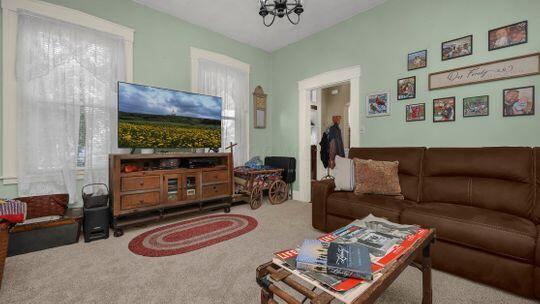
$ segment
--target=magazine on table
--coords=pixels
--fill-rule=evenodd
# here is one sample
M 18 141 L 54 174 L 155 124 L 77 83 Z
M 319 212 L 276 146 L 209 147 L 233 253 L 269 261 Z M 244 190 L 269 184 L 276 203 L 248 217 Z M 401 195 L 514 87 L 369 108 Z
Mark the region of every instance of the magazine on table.
M 354 221 L 348 225 L 331 233 L 321 236 L 318 240 L 325 242 L 356 243 L 362 244 L 369 249 L 372 266 L 373 278 L 371 282 L 360 279 L 348 278 L 310 271 L 300 271 L 296 267 L 297 250 L 293 249 L 277 252 L 273 261 L 277 265 L 290 271 L 295 275 L 330 294 L 345 303 L 349 303 L 362 293 L 375 281 L 382 276 L 382 272 L 401 256 L 419 240 L 430 232 L 426 229 L 422 229 L 415 225 L 404 225 L 391 222 L 383 218 L 376 217 L 371 214 L 365 218 Z

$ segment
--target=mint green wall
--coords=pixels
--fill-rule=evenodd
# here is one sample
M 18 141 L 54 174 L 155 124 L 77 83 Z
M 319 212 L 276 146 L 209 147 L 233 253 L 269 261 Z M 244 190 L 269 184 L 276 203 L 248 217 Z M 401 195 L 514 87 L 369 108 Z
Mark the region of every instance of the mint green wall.
M 183 90 L 191 90 L 191 70 L 190 47 L 195 47 L 221 53 L 243 61 L 251 65 L 251 75 L 250 79 L 251 91 L 258 85 L 262 85 L 267 92 L 271 92 L 271 58 L 270 54 L 256 48 L 251 47 L 210 31 L 140 5 L 130 0 L 46 0 L 49 2 L 82 11 L 87 13 L 135 29 L 134 48 L 134 81 L 139 83 Z M 250 126 L 250 148 L 251 155 L 268 155 L 271 150 L 271 121 L 266 129 L 255 129 Z M 0 186 L 0 197 L 12 197 L 16 195 L 16 186 Z M 269 94 L 269 104 L 272 108 L 272 95 Z
M 540 146 L 540 76 L 521 78 L 429 92 L 427 86 L 428 73 L 536 52 L 540 51 L 540 0 L 454 0 L 450 1 L 434 0 L 389 0 L 384 4 L 273 53 L 273 116 L 273 153 L 298 155 L 298 91 L 297 82 L 330 70 L 356 65 L 361 65 L 363 75 L 360 82 L 361 124 L 365 126 L 365 134 L 361 134 L 361 146 L 500 146 L 509 145 Z M 537 116 L 502 118 L 502 89 L 529 85 L 536 85 Z M 489 52 L 487 45 L 487 30 L 524 20 L 529 20 L 529 43 L 495 51 Z M 441 42 L 468 35 L 474 34 L 474 52 L 472 56 L 441 62 Z M 389 89 L 391 93 L 391 117 L 365 118 L 365 94 Z M 432 99 L 449 96 L 456 96 L 457 110 L 457 122 L 432 124 Z M 462 97 L 490 94 L 490 117 L 466 118 L 462 116 Z M 396 80 L 408 76 L 417 76 L 417 96 L 415 100 L 396 101 Z M 428 49 L 428 68 L 408 72 L 406 63 L 407 53 Z M 426 121 L 405 123 L 405 104 L 426 103 Z

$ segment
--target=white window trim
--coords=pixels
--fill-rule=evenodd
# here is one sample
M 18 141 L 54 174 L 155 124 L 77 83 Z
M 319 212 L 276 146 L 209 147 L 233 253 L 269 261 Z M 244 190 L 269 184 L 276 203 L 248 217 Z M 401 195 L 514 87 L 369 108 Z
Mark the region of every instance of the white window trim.
M 16 49 L 18 18 L 18 11 L 23 10 L 55 19 L 123 37 L 125 53 L 126 81 L 133 82 L 133 52 L 134 30 L 130 28 L 72 9 L 36 0 L 2 0 L 2 23 L 3 63 L 2 104 L 3 108 L 2 115 L 2 162 L 3 184 L 17 184 L 17 152 L 16 148 L 17 136 L 16 122 L 17 112 L 17 85 L 15 71 L 16 59 Z
M 248 82 L 247 87 L 249 92 L 250 88 L 250 65 L 234 58 L 218 53 L 192 47 L 190 48 L 191 66 L 191 88 L 192 92 L 199 93 L 198 82 L 198 78 L 199 60 L 202 59 L 211 61 L 232 67 L 245 72 L 248 74 Z M 247 91 L 248 103 L 242 114 L 248 123 L 246 125 L 247 130 L 246 134 L 248 134 L 247 139 L 247 156 L 250 157 L 250 131 L 251 122 L 250 107 L 252 94 Z

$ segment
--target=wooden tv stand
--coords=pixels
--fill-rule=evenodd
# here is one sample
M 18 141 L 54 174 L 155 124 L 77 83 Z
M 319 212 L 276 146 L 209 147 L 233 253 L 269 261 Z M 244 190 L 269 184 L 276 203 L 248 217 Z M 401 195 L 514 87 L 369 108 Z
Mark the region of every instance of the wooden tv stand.
M 124 227 L 172 217 L 194 212 L 224 208 L 225 212 L 230 212 L 233 190 L 233 164 L 232 153 L 216 153 L 186 154 L 179 153 L 175 154 L 109 154 L 109 179 L 111 199 L 110 206 L 112 217 L 112 226 L 115 236 L 122 236 Z M 135 165 L 142 171 L 126 172 L 127 165 Z M 193 161 L 200 161 L 197 165 L 193 167 Z

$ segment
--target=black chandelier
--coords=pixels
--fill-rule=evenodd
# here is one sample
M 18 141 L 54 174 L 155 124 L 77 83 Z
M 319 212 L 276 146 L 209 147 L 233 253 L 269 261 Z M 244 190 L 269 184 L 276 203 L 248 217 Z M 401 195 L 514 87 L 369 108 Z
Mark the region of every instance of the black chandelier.
M 265 26 L 269 27 L 275 22 L 276 16 L 280 18 L 287 17 L 292 24 L 297 25 L 300 21 L 300 16 L 304 11 L 303 4 L 303 0 L 259 0 L 260 4 L 260 8 L 259 15 L 263 17 L 263 22 Z M 272 20 L 268 24 L 266 16 L 270 15 L 272 16 L 268 18 Z M 296 17 L 291 17 L 291 15 L 296 15 Z

